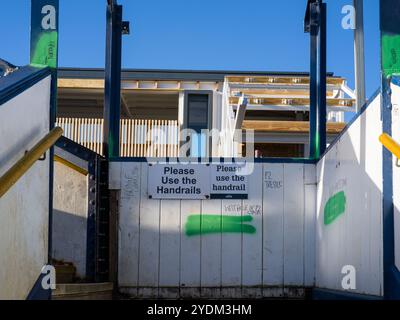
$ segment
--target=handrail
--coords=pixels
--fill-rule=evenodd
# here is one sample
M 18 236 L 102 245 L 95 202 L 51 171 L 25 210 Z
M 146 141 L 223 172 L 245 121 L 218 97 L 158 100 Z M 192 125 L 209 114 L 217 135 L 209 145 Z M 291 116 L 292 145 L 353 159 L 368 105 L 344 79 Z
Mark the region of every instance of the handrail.
M 40 157 L 50 149 L 62 135 L 63 131 L 60 127 L 56 127 L 41 140 L 29 151 L 17 162 L 0 178 L 0 198 L 27 172 Z
M 384 133 L 379 137 L 379 141 L 393 154 L 399 159 L 400 159 L 400 145 L 387 134 L 385 133 Z

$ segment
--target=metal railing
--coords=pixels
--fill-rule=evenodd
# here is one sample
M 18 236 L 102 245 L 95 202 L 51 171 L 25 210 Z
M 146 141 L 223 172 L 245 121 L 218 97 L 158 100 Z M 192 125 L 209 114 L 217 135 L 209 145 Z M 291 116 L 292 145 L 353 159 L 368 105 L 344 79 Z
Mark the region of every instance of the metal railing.
M 0 198 L 9 191 L 12 186 L 16 184 L 19 179 L 32 167 L 34 163 L 40 159 L 42 155 L 46 153 L 56 142 L 62 135 L 63 131 L 60 127 L 56 127 L 48 134 L 41 140 L 8 170 L 4 175 L 0 177 Z
M 400 145 L 387 134 L 385 133 L 384 133 L 379 137 L 379 141 L 393 154 L 398 158 L 396 159 L 400 159 Z

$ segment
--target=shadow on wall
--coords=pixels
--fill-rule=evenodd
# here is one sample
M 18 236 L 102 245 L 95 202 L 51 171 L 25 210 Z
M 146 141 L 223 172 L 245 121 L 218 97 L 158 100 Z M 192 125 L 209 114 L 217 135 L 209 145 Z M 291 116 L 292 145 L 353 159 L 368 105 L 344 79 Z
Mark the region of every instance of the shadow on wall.
M 77 277 L 83 280 L 86 276 L 86 268 L 87 222 L 87 218 L 75 215 L 75 214 L 58 210 L 54 210 L 53 213 L 52 257 L 53 259 L 67 263 L 71 263 L 76 267 Z
M 20 139 L 18 139 L 18 142 L 14 144 L 7 150 L 0 148 L 0 168 L 7 168 L 13 165 L 14 163 L 10 163 L 10 159 L 15 159 L 15 162 L 24 156 L 24 152 L 29 150 L 33 145 L 32 141 L 33 137 L 38 137 L 41 131 L 41 127 L 34 127 Z M 0 136 L 2 136 L 1 131 L 2 133 L 2 128 L 0 128 Z

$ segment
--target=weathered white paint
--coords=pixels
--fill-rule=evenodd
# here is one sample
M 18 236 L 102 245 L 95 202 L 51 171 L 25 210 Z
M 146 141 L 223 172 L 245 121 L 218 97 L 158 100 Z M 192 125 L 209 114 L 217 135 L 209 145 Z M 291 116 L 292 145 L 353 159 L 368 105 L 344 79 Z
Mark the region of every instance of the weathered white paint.
M 395 157 L 393 157 L 393 193 L 394 215 L 395 242 L 395 264 L 400 271 L 400 191 L 400 167 L 396 165 L 398 165 L 398 159 Z M 394 84 L 391 85 L 392 91 L 392 107 L 393 105 L 392 114 L 392 136 L 395 141 L 400 142 L 400 87 Z
M 48 153 L 46 160 L 36 162 L 33 166 L 0 200 L 0 299 L 25 299 L 29 293 L 39 276 L 43 266 L 47 264 L 48 252 L 49 188 L 49 158 Z M 0 106 L 0 175 L 4 174 L 16 161 L 23 157 L 25 151 L 30 149 L 49 132 L 50 88 L 50 77 L 48 77 L 11 100 Z
M 377 97 L 368 108 L 351 126 L 348 130 L 318 164 L 317 169 L 317 200 L 316 283 L 317 287 L 338 290 L 343 290 L 341 283 L 344 276 L 341 272 L 344 266 L 351 265 L 356 268 L 356 289 L 352 292 L 373 295 L 382 295 L 383 291 L 382 278 L 382 159 L 382 147 L 377 139 L 382 132 L 382 124 L 380 114 L 380 97 Z M 346 198 L 346 207 L 345 212 L 329 225 L 324 225 L 324 209 L 327 202 L 333 195 L 344 190 Z
M 52 257 L 58 261 L 72 263 L 76 268 L 78 278 L 84 279 L 86 275 L 87 228 L 88 206 L 88 176 L 78 172 L 59 162 L 55 162 L 54 177 L 53 202 L 53 234 Z
M 264 291 L 264 295 L 269 296 L 272 291 L 274 296 L 279 297 L 283 296 L 283 285 L 284 281 L 283 272 L 284 260 L 283 256 L 284 234 L 283 222 L 284 216 L 283 201 L 284 203 L 284 182 L 283 178 L 284 164 L 271 164 L 265 165 L 263 178 L 264 190 L 263 195 L 264 199 L 263 214 L 264 235 L 263 248 L 263 285 L 270 288 Z
M 148 163 L 120 162 L 111 162 L 110 177 L 114 187 L 121 185 L 119 208 L 119 281 L 120 291 L 135 297 L 161 297 L 170 298 L 185 297 L 226 298 L 274 296 L 301 294 L 301 290 L 297 291 L 292 289 L 313 285 L 313 274 L 314 256 L 306 246 L 314 247 L 312 232 L 315 219 L 312 203 L 305 201 L 306 194 L 315 189 L 315 165 L 291 164 L 255 164 L 255 171 L 248 177 L 249 193 L 249 200 L 160 200 L 148 199 L 147 190 Z M 256 228 L 256 234 L 236 233 L 222 233 L 187 236 L 185 226 L 189 216 L 200 214 L 250 216 L 254 218 L 250 224 Z
M 220 298 L 221 293 L 220 289 L 221 285 L 221 256 L 222 234 L 210 234 L 210 235 L 199 238 L 201 239 L 201 296 L 203 297 Z M 202 214 L 213 215 L 222 215 L 222 201 L 218 200 L 211 200 L 209 201 L 202 201 L 202 206 L 201 210 Z

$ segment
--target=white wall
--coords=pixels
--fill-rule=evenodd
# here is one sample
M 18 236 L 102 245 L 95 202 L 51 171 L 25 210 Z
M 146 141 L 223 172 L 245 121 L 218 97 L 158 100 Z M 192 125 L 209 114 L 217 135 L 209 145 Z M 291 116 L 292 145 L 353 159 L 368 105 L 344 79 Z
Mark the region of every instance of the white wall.
M 294 296 L 303 294 L 302 287 L 314 285 L 315 247 L 315 202 L 316 182 L 315 165 L 293 164 L 256 164 L 254 173 L 249 177 L 249 200 L 148 200 L 147 187 L 148 164 L 129 162 L 111 163 L 110 177 L 111 189 L 120 189 L 119 226 L 119 257 L 118 266 L 120 291 L 136 297 L 254 297 L 292 295 Z M 250 214 L 254 219 L 251 224 L 257 229 L 255 234 L 228 233 L 196 236 L 186 236 L 185 226 L 188 216 L 193 214 L 240 215 Z
M 42 268 L 47 263 L 48 251 L 49 189 L 49 158 L 48 153 L 46 160 L 36 162 L 32 168 L 0 199 L 0 299 L 25 299 L 39 276 Z M 50 76 L 13 99 L 0 106 L 0 175 L 4 174 L 8 169 L 42 138 L 49 132 Z
M 400 167 L 397 166 L 397 159 L 394 155 L 393 160 L 393 192 L 394 214 L 395 240 L 395 262 L 396 266 L 400 271 L 400 191 Z M 392 136 L 394 140 L 400 143 L 400 86 L 393 84 L 391 85 L 392 91 L 392 107 L 393 105 L 392 114 Z
M 337 290 L 342 290 L 342 280 L 344 276 L 341 272 L 343 267 L 347 265 L 355 266 L 356 272 L 356 289 L 350 292 L 374 295 L 383 295 L 382 265 L 382 147 L 378 139 L 382 131 L 382 124 L 380 115 L 380 97 L 378 96 L 361 116 L 353 123 L 349 129 L 317 165 L 317 179 L 318 183 L 317 198 L 317 253 L 316 283 L 317 287 Z M 340 192 L 344 192 L 345 198 L 345 211 L 329 224 L 324 224 L 324 214 L 327 201 Z M 340 208 L 340 202 L 335 204 Z
M 87 231 L 88 203 L 88 176 L 76 171 L 69 167 L 59 162 L 55 162 L 54 178 L 53 209 L 53 229 L 52 258 L 61 261 L 71 263 L 76 267 L 78 277 L 84 279 L 86 275 Z

